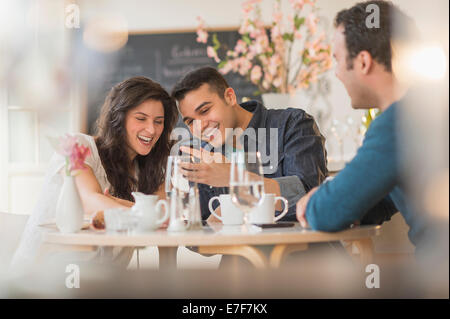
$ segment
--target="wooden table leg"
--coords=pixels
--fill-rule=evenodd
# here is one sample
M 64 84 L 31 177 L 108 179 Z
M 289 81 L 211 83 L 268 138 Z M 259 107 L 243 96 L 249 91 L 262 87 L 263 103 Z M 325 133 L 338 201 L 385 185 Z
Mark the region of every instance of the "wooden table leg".
M 373 263 L 374 259 L 374 246 L 371 238 L 362 238 L 362 239 L 350 241 L 345 241 L 348 243 L 354 244 L 357 248 L 359 252 L 360 257 L 359 258 L 361 265 L 366 266 L 369 264 Z M 347 251 L 351 252 L 352 245 L 346 247 Z
M 116 266 L 119 266 L 125 269 L 126 269 L 130 262 L 133 256 L 136 247 L 122 247 L 119 253 L 114 257 L 113 262 Z
M 295 251 L 301 251 L 305 250 L 309 247 L 308 246 L 305 242 L 301 244 L 279 244 L 274 247 L 270 255 L 269 261 L 270 263 L 270 267 L 273 268 L 278 268 L 281 264 L 284 258 L 289 254 Z
M 252 246 L 244 245 L 237 246 L 198 246 L 198 253 L 210 254 L 214 254 L 235 255 L 241 256 L 245 258 L 251 262 L 251 264 L 257 268 L 267 268 L 268 264 L 267 257 L 258 249 Z
M 178 247 L 158 247 L 159 253 L 159 270 L 176 270 L 177 268 L 177 253 Z

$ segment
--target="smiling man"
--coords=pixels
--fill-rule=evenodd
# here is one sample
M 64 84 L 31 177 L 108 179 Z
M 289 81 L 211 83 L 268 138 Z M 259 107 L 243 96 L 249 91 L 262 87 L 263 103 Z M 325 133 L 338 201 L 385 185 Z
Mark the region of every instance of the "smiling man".
M 312 188 L 320 184 L 327 176 L 325 141 L 312 117 L 300 109 L 290 108 L 282 110 L 268 110 L 256 100 L 238 104 L 235 92 L 215 68 L 205 67 L 190 72 L 175 85 L 171 95 L 177 100 L 183 121 L 194 135 L 203 140 L 203 149 L 183 149 L 200 159 L 200 163 L 186 164 L 183 172 L 190 181 L 199 183 L 202 218 L 207 219 L 210 214 L 208 208 L 209 199 L 220 194 L 229 193 L 230 164 L 226 162 L 234 148 L 242 148 L 246 151 L 260 151 L 263 157 L 265 192 L 283 196 L 288 200 L 289 210 L 283 220 L 295 220 L 295 203 Z M 211 160 L 210 152 L 219 150 Z M 240 136 L 233 134 L 237 131 L 242 132 Z M 283 209 L 279 203 L 277 210 Z
M 336 75 L 343 83 L 351 99 L 352 107 L 358 109 L 378 108 L 383 112 L 371 124 L 365 136 L 364 142 L 351 162 L 332 180 L 311 191 L 297 203 L 297 216 L 300 223 L 316 230 L 329 231 L 338 231 L 349 227 L 355 220 L 359 220 L 375 204 L 380 202 L 399 210 L 410 227 L 409 238 L 417 247 L 426 233 L 427 223 L 423 214 L 414 213 L 405 197 L 406 186 L 402 184 L 401 163 L 399 159 L 398 128 L 400 109 L 403 105 L 407 89 L 396 77 L 393 66 L 394 43 L 402 43 L 414 41 L 418 33 L 412 20 L 391 3 L 386 1 L 370 1 L 359 3 L 349 9 L 340 11 L 335 20 L 336 28 L 333 43 L 334 57 L 336 61 Z M 370 11 L 365 9 L 369 6 L 378 6 L 380 23 L 378 28 L 369 28 L 366 23 Z

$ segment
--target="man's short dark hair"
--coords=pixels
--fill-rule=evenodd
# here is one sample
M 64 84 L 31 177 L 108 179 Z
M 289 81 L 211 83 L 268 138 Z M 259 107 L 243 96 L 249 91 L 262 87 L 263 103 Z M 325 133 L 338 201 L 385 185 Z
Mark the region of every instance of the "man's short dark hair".
M 398 34 L 404 30 L 397 30 L 401 27 L 410 30 L 415 23 L 399 9 L 389 1 L 376 0 L 358 3 L 349 9 L 345 9 L 339 12 L 335 19 L 335 27 L 342 25 L 344 29 L 345 40 L 348 53 L 347 60 L 347 69 L 353 69 L 353 59 L 362 51 L 368 51 L 372 57 L 379 63 L 383 65 L 388 72 L 392 72 L 392 43 L 393 37 L 411 37 L 411 32 L 408 34 Z M 366 20 L 372 21 L 369 16 L 373 13 L 371 10 L 365 11 L 369 5 L 376 5 L 379 9 L 379 25 L 370 27 L 367 24 Z
M 211 90 L 215 91 L 223 100 L 225 91 L 229 86 L 225 79 L 215 68 L 211 67 L 203 67 L 192 71 L 185 75 L 174 87 L 172 91 L 172 97 L 179 101 L 183 99 L 188 92 L 198 89 L 201 85 L 205 84 L 209 84 Z

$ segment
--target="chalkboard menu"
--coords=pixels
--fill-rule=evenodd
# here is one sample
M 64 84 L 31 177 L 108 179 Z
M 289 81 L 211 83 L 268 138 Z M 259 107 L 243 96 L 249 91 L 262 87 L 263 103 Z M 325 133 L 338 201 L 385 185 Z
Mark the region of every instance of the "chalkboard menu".
M 104 55 L 95 59 L 95 64 L 102 63 L 106 70 L 101 74 L 94 74 L 88 77 L 88 122 L 89 132 L 92 133 L 94 124 L 107 93 L 116 84 L 132 76 L 146 76 L 159 83 L 170 92 L 177 81 L 188 72 L 197 68 L 205 66 L 217 67 L 217 63 L 207 56 L 205 44 L 195 42 L 197 36 L 195 32 L 185 32 L 181 33 L 137 34 L 130 34 L 127 44 L 117 52 Z M 237 73 L 230 73 L 224 76 L 229 84 L 235 91 L 239 101 L 245 97 L 260 100 L 260 96 L 255 96 L 256 87 Z M 219 40 L 223 45 L 221 50 L 233 48 L 239 37 L 238 31 L 221 31 L 216 33 Z M 99 65 L 91 65 L 93 72 Z M 107 65 L 105 61 L 109 62 L 111 66 Z

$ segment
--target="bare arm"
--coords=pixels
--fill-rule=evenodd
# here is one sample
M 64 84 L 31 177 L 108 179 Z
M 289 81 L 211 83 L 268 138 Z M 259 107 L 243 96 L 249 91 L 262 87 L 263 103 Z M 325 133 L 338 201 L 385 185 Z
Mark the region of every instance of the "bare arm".
M 104 195 L 105 195 L 110 198 L 123 205 L 128 207 L 132 207 L 134 204 L 135 203 L 128 200 L 121 199 L 113 196 L 109 193 L 109 189 L 108 188 L 104 190 Z
M 103 210 L 110 208 L 129 208 L 128 203 L 134 204 L 127 201 L 122 200 L 118 201 L 104 194 L 91 168 L 89 166 L 84 170 L 80 171 L 75 177 L 75 182 L 77 186 L 85 213 L 92 216 L 95 212 Z

